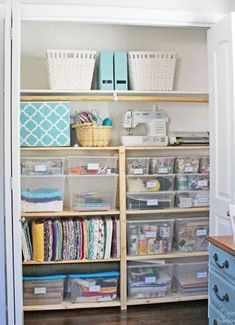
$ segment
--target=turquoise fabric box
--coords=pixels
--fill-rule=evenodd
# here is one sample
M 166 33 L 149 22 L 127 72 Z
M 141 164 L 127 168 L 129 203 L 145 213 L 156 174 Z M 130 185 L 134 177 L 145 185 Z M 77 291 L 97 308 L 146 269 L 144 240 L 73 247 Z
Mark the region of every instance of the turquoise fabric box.
M 21 102 L 20 107 L 21 111 L 20 116 L 20 143 L 21 147 L 26 147 L 33 146 L 40 147 L 63 146 L 70 146 L 70 102 Z
M 113 64 L 114 66 L 113 59 L 113 52 L 103 51 L 101 51 L 99 57 L 98 76 L 98 89 L 101 90 L 114 90 L 114 71 Z
M 128 77 L 127 58 L 127 52 L 115 52 L 114 55 L 114 79 L 115 90 L 128 90 Z

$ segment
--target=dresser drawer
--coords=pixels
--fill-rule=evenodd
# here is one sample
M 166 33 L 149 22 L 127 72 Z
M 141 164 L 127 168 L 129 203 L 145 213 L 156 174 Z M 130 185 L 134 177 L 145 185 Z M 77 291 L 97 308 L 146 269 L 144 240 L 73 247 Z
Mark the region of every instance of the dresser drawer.
M 235 280 L 235 257 L 222 250 L 211 244 L 210 243 L 209 254 L 210 267 L 213 266 L 213 267 L 216 271 L 221 273 L 221 275 L 225 276 L 227 275 L 230 279 L 231 281 Z
M 226 314 L 223 310 L 220 310 L 217 308 L 212 304 L 210 304 L 209 309 L 209 325 L 224 325 L 233 324 L 232 319 L 228 316 L 227 312 Z
M 210 269 L 209 291 L 210 297 L 210 302 L 220 309 L 223 309 L 225 312 L 230 313 L 234 312 L 234 316 L 235 314 L 235 286 L 231 283 L 226 280 L 217 273 L 213 271 L 215 270 Z

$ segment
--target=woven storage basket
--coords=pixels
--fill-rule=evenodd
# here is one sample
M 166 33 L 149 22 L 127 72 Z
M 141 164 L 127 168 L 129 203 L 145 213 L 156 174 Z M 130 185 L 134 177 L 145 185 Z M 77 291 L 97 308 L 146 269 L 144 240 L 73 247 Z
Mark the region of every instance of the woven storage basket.
M 77 124 L 72 127 L 76 130 L 76 132 L 77 138 L 82 147 L 103 147 L 108 146 L 111 136 L 112 126 L 97 126 L 96 124 L 90 123 L 86 123 L 82 124 Z
M 51 89 L 64 90 L 90 90 L 94 71 L 96 56 L 96 52 L 94 51 L 53 50 L 47 50 L 47 60 L 48 66 L 49 84 Z
M 130 89 L 140 91 L 168 91 L 173 90 L 174 77 L 176 60 L 176 54 L 168 52 L 128 52 L 128 56 Z

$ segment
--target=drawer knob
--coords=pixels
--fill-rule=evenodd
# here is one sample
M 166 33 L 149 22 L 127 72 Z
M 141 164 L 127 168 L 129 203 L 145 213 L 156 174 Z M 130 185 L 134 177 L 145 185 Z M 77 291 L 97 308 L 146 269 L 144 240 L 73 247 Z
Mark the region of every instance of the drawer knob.
M 215 262 L 218 267 L 222 269 L 225 268 L 229 268 L 229 262 L 230 261 L 226 260 L 221 264 L 218 263 L 218 255 L 215 253 L 213 256 Z
M 218 325 L 217 320 L 214 319 L 213 321 L 213 325 Z
M 226 293 L 221 297 L 218 292 L 219 290 L 217 285 L 214 285 L 213 289 L 217 298 L 221 301 L 229 302 L 229 295 Z

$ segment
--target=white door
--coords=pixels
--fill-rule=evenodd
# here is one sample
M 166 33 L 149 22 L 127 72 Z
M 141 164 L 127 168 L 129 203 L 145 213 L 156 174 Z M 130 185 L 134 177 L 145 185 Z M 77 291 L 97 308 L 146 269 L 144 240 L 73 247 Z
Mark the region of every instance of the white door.
M 233 233 L 229 216 L 229 204 L 235 203 L 235 132 L 235 52 L 234 48 L 235 44 L 235 18 L 234 14 L 230 14 L 208 31 L 208 54 L 209 76 L 209 96 L 210 118 L 210 156 L 211 162 L 210 205 L 210 235 L 225 235 Z

